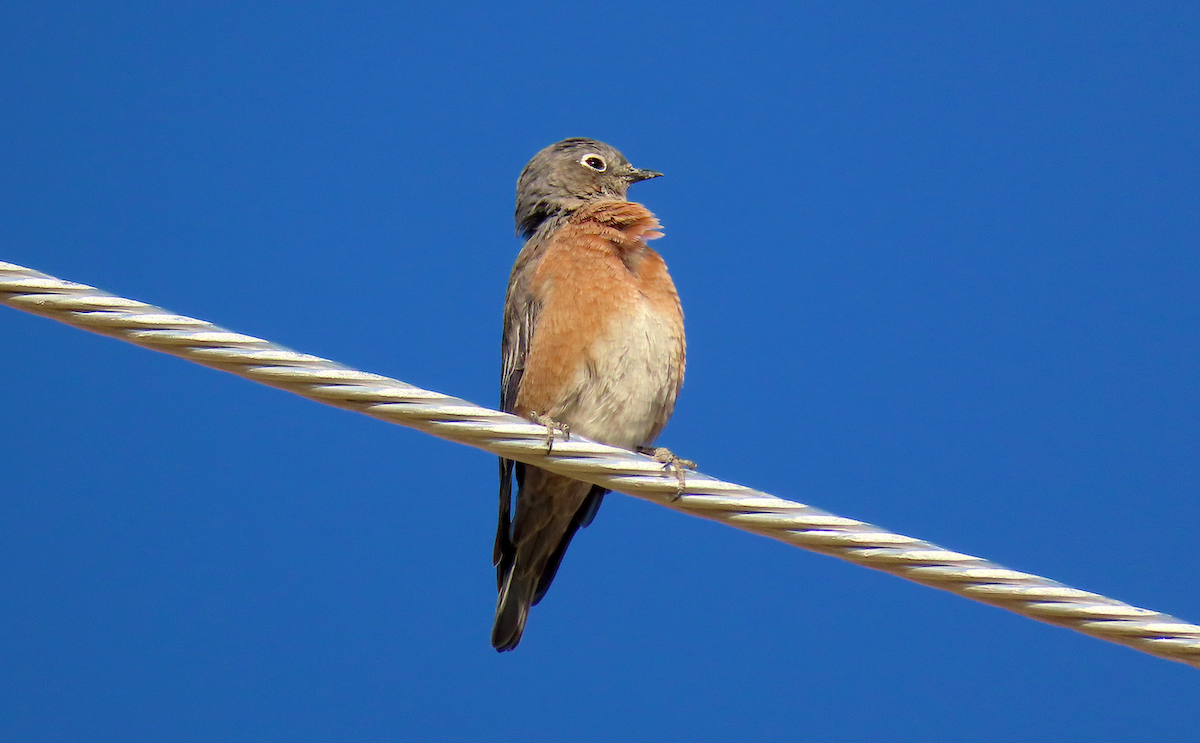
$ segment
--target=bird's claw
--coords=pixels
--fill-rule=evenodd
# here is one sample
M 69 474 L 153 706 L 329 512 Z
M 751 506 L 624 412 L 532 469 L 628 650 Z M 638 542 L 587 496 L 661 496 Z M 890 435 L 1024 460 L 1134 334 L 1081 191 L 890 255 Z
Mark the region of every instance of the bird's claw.
M 569 440 L 570 436 L 570 425 L 556 421 L 547 415 L 534 412 L 529 419 L 533 422 L 545 426 L 547 430 L 546 435 L 546 454 L 552 453 L 555 434 L 561 434 L 565 440 Z
M 677 478 L 677 488 L 673 501 L 678 500 L 683 494 L 685 486 L 685 470 L 695 470 L 697 466 L 694 461 L 679 457 L 665 447 L 639 447 L 639 453 L 645 454 L 664 465 L 664 469 L 672 468 Z

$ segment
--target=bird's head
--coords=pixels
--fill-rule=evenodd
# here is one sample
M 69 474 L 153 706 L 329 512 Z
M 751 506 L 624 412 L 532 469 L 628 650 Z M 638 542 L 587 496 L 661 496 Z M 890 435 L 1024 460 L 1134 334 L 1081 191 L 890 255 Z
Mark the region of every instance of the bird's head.
M 633 183 L 662 176 L 659 172 L 636 168 L 616 149 L 599 141 L 583 138 L 570 138 L 551 145 L 535 155 L 524 168 L 518 180 L 515 218 L 518 234 L 528 239 L 549 216 L 571 211 L 590 201 L 601 199 L 625 199 L 628 187 Z

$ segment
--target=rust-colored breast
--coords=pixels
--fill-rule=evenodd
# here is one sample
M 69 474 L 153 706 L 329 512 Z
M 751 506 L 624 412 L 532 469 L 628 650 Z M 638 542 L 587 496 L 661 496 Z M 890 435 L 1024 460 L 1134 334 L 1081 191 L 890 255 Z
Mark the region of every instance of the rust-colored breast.
M 682 379 L 683 352 L 683 322 L 678 296 L 661 257 L 644 242 L 660 236 L 657 219 L 639 203 L 603 200 L 584 207 L 571 216 L 552 239 L 531 278 L 531 292 L 541 305 L 516 403 L 518 414 L 552 414 L 570 404 L 580 369 L 591 362 L 591 353 L 616 324 L 639 309 L 642 302 L 649 302 L 650 310 L 679 337 L 678 379 Z

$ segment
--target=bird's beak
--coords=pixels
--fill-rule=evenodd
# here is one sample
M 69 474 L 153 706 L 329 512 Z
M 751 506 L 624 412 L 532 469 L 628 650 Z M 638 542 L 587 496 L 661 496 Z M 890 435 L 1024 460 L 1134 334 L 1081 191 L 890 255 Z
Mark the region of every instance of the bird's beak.
M 634 183 L 655 178 L 662 177 L 662 173 L 656 171 L 644 169 L 631 168 L 629 173 L 625 177 L 630 183 Z

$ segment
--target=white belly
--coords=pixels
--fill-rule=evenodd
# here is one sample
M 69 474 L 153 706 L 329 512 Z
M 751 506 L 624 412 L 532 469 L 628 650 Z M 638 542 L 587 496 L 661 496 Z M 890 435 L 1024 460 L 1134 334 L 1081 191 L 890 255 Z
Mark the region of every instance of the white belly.
M 682 340 L 674 329 L 651 313 L 648 303 L 643 297 L 633 315 L 610 328 L 607 337 L 592 346 L 589 362 L 576 378 L 570 401 L 556 419 L 568 424 L 572 431 L 603 443 L 627 448 L 648 445 L 670 416 L 673 409 L 682 371 Z

